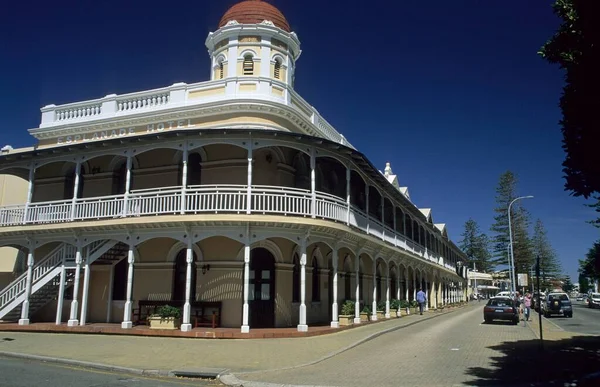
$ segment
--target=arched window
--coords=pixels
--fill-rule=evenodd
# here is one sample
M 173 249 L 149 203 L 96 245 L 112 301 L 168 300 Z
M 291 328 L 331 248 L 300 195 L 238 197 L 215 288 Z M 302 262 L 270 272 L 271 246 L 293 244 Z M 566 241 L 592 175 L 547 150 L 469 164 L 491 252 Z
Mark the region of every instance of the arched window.
M 316 257 L 313 257 L 312 264 L 312 301 L 315 302 L 319 302 L 320 300 L 320 281 L 318 263 Z
M 300 302 L 300 270 L 299 259 L 298 254 L 294 254 L 293 261 L 293 274 L 292 285 L 293 287 L 292 302 L 296 303 Z
M 254 75 L 254 65 L 253 58 L 251 54 L 247 54 L 244 56 L 243 67 L 243 75 Z
M 281 61 L 279 58 L 275 60 L 274 69 L 274 78 L 276 79 L 280 79 L 281 73 Z
M 222 58 L 218 63 L 219 67 L 218 69 L 219 73 L 219 79 L 223 79 L 224 77 L 224 66 Z

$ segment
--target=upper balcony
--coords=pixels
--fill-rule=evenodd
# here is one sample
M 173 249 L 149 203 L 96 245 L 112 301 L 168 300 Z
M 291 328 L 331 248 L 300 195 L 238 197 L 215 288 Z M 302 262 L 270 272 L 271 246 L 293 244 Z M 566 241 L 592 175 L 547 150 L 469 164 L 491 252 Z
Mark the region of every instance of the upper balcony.
M 240 105 L 236 109 L 246 109 L 259 108 L 266 111 L 269 107 L 276 109 L 290 119 L 297 128 L 280 128 L 327 139 L 354 149 L 352 145 L 309 104 L 285 83 L 269 78 L 248 76 L 192 84 L 178 83 L 164 88 L 119 95 L 113 94 L 99 99 L 60 105 L 49 105 L 41 108 L 42 118 L 39 128 L 29 129 L 30 134 L 40 140 L 53 137 L 63 128 L 83 127 L 147 116 L 151 117 L 171 111 L 183 111 L 213 109 L 217 107 Z

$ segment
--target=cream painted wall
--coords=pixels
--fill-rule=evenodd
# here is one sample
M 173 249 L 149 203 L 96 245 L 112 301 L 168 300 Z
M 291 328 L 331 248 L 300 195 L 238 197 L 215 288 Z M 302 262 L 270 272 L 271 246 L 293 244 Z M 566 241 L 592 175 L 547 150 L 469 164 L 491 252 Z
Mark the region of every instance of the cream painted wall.
M 28 181 L 15 176 L 9 175 L 0 175 L 0 205 L 4 206 L 9 205 L 21 204 L 26 202 L 27 196 L 28 185 Z

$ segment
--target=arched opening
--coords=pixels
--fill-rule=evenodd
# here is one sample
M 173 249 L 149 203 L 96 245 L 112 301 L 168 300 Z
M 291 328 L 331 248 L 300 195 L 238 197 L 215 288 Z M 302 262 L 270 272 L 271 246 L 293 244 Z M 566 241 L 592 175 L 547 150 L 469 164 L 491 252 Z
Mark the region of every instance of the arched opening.
M 300 267 L 299 258 L 297 253 L 295 253 L 293 258 L 293 262 L 292 285 L 292 303 L 300 303 Z
M 316 257 L 313 257 L 312 262 L 312 302 L 320 302 L 320 279 L 319 272 L 318 261 Z
M 381 222 L 382 218 L 382 209 L 381 202 L 382 198 L 377 189 L 373 186 L 369 186 L 369 215 L 377 221 Z
M 254 75 L 254 66 L 253 57 L 251 54 L 247 54 L 244 56 L 243 65 L 243 75 Z
M 377 297 L 376 301 L 379 303 L 382 299 L 382 275 L 381 264 L 378 263 L 376 266 L 376 289 Z
M 406 227 L 405 232 L 406 237 L 412 240 L 413 238 L 413 222 L 410 216 L 406 215 L 405 216 L 405 225 Z
M 65 175 L 64 188 L 63 199 L 72 199 L 74 194 L 75 183 L 76 175 L 76 169 L 73 165 Z M 79 179 L 79 183 L 78 188 L 76 195 L 77 198 L 81 198 L 83 194 L 84 184 L 84 170 L 85 169 L 81 168 Z
M 275 326 L 275 259 L 269 250 L 262 248 L 256 248 L 251 251 L 249 287 L 249 319 L 251 328 L 271 328 Z
M 359 209 L 364 212 L 366 209 L 366 196 L 365 192 L 366 188 L 366 185 L 364 181 L 361 177 L 356 171 L 352 170 L 351 173 L 351 204 Z
M 294 176 L 294 187 L 301 189 L 310 190 L 310 174 L 309 167 L 310 161 L 307 154 L 303 152 L 298 152 L 293 160 Z
M 345 174 L 346 168 L 338 161 L 329 157 L 321 157 L 317 159 L 316 178 L 316 190 L 322 192 L 337 196 L 338 197 L 344 199 L 346 198 L 346 183 Z
M 281 64 L 281 59 L 277 58 L 275 61 L 274 66 L 274 78 L 276 79 L 280 79 L 281 75 L 281 68 L 282 62 Z
M 402 235 L 406 235 L 406 231 L 404 225 L 404 214 L 400 207 L 396 207 L 396 216 L 395 214 L 396 220 L 396 232 L 401 234 Z
M 112 186 L 112 195 L 119 195 L 124 194 L 126 190 L 127 174 L 127 164 L 124 159 L 113 171 Z M 132 171 L 130 178 L 131 179 L 130 183 L 130 187 L 133 186 L 133 173 Z
M 224 77 L 224 64 L 222 59 L 219 59 L 218 65 L 218 69 L 219 79 L 223 79 Z
M 348 300 L 353 298 L 352 295 L 351 281 L 352 279 L 352 270 L 351 266 L 350 257 L 346 256 L 344 263 L 344 297 Z
M 173 283 L 172 300 L 177 301 L 182 303 L 185 302 L 186 294 L 187 261 L 187 249 L 182 249 L 176 257 L 173 278 Z M 191 270 L 191 282 L 190 286 L 191 292 L 190 297 L 190 301 L 196 301 L 196 287 L 197 273 L 196 266 L 197 256 L 193 251 L 193 258 Z
M 202 171 L 202 158 L 200 154 L 195 152 L 188 155 L 187 172 L 187 186 L 196 186 L 201 185 Z M 183 173 L 182 175 L 183 167 L 183 163 L 180 163 L 178 173 L 178 182 L 183 185 Z
M 394 207 L 392 203 L 388 198 L 384 198 L 384 222 L 386 226 L 393 230 L 394 228 Z
M 398 275 L 396 272 L 396 270 L 395 268 L 391 270 L 390 271 L 390 298 L 393 299 L 400 299 L 397 297 L 398 291 L 397 283 Z

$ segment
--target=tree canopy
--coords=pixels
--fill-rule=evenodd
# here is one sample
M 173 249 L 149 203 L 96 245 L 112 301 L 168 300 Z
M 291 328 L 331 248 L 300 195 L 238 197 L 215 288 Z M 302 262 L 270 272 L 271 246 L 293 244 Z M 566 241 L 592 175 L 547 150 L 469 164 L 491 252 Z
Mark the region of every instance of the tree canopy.
M 562 21 L 554 36 L 545 43 L 538 53 L 550 63 L 557 64 L 565 71 L 565 83 L 560 101 L 562 116 L 560 123 L 563 136 L 563 148 L 566 154 L 563 164 L 566 181 L 564 188 L 576 196 L 593 197 L 597 200 L 592 206 L 600 213 L 600 152 L 598 152 L 598 131 L 600 127 L 600 74 L 600 17 L 600 0 L 556 0 L 553 6 L 554 12 Z M 591 222 L 600 228 L 600 218 Z
M 489 251 L 489 238 L 483 233 L 480 230 L 477 222 L 470 218 L 464 225 L 464 230 L 462 234 L 462 239 L 459 244 L 461 249 L 469 259 L 469 264 L 470 268 L 475 269 L 479 271 L 486 272 L 493 268 L 490 262 L 491 255 Z

